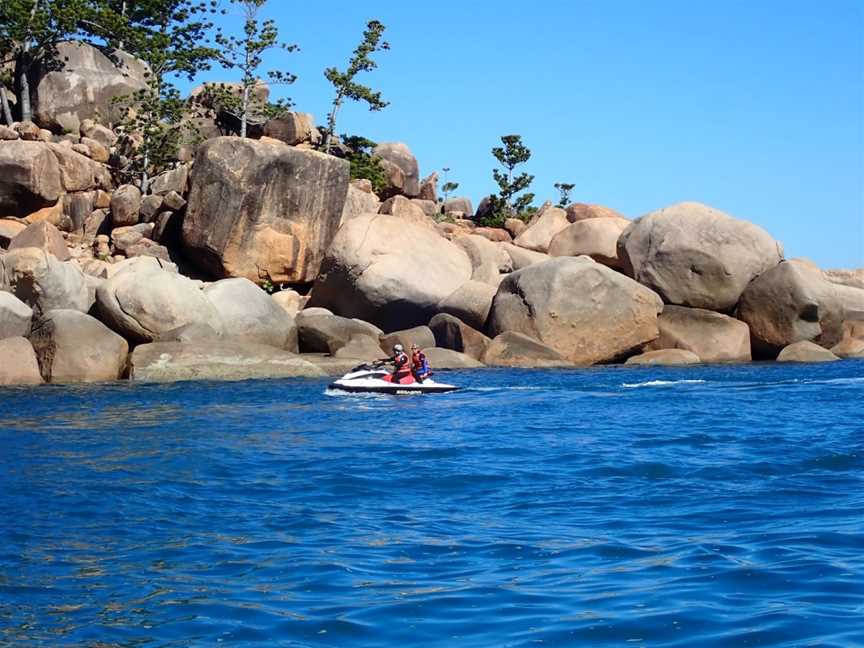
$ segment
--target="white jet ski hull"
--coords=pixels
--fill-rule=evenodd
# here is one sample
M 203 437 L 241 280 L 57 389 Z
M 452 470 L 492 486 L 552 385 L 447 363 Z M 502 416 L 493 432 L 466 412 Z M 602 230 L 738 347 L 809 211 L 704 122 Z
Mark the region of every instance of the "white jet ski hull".
M 389 382 L 382 379 L 388 372 L 380 370 L 359 368 L 347 374 L 338 380 L 330 384 L 327 388 L 351 393 L 375 393 L 397 395 L 437 393 L 445 393 L 459 390 L 457 386 L 437 382 L 429 378 L 420 383 L 401 384 Z

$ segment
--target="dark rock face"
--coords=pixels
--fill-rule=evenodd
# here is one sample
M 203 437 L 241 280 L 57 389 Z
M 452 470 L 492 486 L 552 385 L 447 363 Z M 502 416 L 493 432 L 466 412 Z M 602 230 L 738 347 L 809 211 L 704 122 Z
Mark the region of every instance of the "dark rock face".
M 197 265 L 219 277 L 245 277 L 256 283 L 268 279 L 273 282 L 302 283 L 313 281 L 317 275 L 325 252 L 338 229 L 348 189 L 349 167 L 347 162 L 320 153 L 293 148 L 279 142 L 220 137 L 206 142 L 199 148 L 191 177 L 191 186 L 182 235 L 183 243 L 188 255 Z
M 107 56 L 97 49 L 83 42 L 64 42 L 57 45 L 60 63 L 42 64 L 35 71 L 32 92 L 34 119 L 38 125 L 56 133 L 69 132 L 78 133 L 82 120 L 91 119 L 111 122 L 118 116 L 121 109 L 113 103 L 113 99 L 129 95 L 146 88 L 146 79 L 149 71 L 145 63 L 124 52 L 115 50 Z
M 466 324 L 458 318 L 450 314 L 442 313 L 432 318 L 428 324 L 435 337 L 435 346 L 455 351 L 479 360 L 483 357 L 491 341 L 487 336 Z

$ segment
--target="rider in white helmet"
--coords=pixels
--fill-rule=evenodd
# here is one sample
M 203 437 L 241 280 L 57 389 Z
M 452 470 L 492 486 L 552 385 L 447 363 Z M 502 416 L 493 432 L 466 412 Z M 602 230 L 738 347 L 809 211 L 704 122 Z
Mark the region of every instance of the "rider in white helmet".
M 408 356 L 404 351 L 404 347 L 400 344 L 396 343 L 393 348 L 393 356 L 388 360 L 394 364 L 393 381 L 397 382 L 411 375 L 411 364 Z

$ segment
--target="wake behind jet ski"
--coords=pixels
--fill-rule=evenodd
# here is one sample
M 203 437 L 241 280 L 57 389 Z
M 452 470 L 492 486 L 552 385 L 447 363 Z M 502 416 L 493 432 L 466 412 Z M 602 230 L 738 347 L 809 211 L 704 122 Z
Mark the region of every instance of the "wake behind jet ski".
M 431 372 L 421 351 L 420 355 L 423 359 L 422 364 L 413 368 L 401 345 L 397 344 L 394 348 L 394 354 L 392 358 L 362 364 L 354 368 L 338 380 L 331 384 L 328 388 L 354 393 L 412 394 L 419 393 L 443 393 L 458 390 L 457 386 L 435 382 L 431 377 Z M 384 368 L 385 363 L 392 363 L 395 370 L 391 373 Z M 416 350 L 414 354 L 415 358 L 419 357 Z

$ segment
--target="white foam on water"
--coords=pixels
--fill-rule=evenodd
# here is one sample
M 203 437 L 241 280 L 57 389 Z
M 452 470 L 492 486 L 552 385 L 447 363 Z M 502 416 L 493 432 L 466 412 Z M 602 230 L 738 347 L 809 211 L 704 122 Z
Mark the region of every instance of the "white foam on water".
M 345 398 L 362 399 L 379 399 L 388 396 L 385 394 L 374 393 L 368 392 L 347 392 L 342 390 L 327 388 L 324 392 L 325 396 Z
M 845 378 L 839 378 L 820 380 L 815 380 L 811 383 L 822 384 L 856 384 L 864 382 L 864 377 L 849 377 Z
M 467 388 L 463 391 L 479 391 L 483 392 L 498 391 L 520 391 L 543 390 L 549 389 L 548 387 L 540 386 L 499 386 L 495 387 L 473 387 Z
M 705 380 L 697 379 L 692 379 L 690 380 L 676 380 L 672 381 L 662 380 L 656 380 L 637 383 L 623 383 L 622 386 L 626 388 L 655 387 L 660 386 L 668 386 L 686 384 L 698 384 L 705 383 Z

